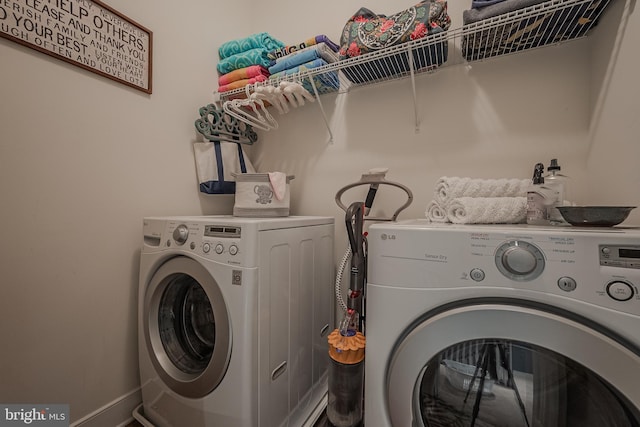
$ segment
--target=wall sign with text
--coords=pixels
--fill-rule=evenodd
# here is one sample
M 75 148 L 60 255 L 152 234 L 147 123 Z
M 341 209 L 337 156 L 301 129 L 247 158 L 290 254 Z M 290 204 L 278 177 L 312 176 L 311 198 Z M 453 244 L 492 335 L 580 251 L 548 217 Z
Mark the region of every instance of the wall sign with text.
M 152 32 L 141 26 L 105 4 L 95 0 L 0 0 L 0 36 L 78 66 L 147 93 L 152 94 Z

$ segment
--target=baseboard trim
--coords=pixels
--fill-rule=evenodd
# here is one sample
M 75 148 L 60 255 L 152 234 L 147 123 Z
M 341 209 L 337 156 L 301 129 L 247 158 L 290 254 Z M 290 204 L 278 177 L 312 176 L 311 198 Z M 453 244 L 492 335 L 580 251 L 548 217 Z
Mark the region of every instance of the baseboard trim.
M 142 397 L 140 388 L 136 388 L 130 392 L 114 400 L 70 425 L 70 427 L 97 427 L 112 426 L 123 427 L 130 423 L 133 419 L 132 413 L 135 409 L 142 401 Z

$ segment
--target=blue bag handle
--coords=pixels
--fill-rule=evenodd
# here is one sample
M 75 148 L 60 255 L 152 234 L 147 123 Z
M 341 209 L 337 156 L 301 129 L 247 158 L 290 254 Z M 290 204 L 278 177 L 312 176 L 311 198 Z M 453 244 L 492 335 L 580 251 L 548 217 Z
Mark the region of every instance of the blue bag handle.
M 236 186 L 235 181 L 224 181 L 224 168 L 221 149 L 221 142 L 213 142 L 214 147 L 218 176 L 216 181 L 211 181 L 203 183 L 200 183 L 200 191 L 209 194 L 235 194 Z M 247 172 L 243 151 L 240 144 L 236 143 L 238 151 L 238 155 L 240 164 L 240 169 L 243 174 Z

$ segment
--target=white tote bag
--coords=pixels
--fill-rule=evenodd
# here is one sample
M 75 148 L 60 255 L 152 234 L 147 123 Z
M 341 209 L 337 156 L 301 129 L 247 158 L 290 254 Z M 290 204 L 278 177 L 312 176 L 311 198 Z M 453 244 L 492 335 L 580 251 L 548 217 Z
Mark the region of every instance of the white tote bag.
M 244 152 L 241 144 L 228 142 L 207 142 L 203 143 L 194 143 L 194 153 L 196 164 L 197 175 L 199 181 L 200 191 L 207 194 L 235 194 L 235 179 L 232 174 L 249 173 L 255 173 L 255 170 L 249 159 Z

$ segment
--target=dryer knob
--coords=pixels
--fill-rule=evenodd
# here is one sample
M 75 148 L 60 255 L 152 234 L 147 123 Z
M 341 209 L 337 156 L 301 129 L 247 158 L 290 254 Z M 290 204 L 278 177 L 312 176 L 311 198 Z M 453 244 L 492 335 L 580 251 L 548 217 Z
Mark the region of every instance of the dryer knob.
M 536 258 L 529 250 L 518 247 L 511 247 L 506 250 L 502 256 L 502 260 L 505 267 L 514 274 L 524 275 L 532 272 L 535 268 L 537 263 Z
M 173 238 L 176 242 L 177 243 L 181 245 L 185 243 L 187 240 L 189 235 L 189 231 L 186 225 L 182 224 L 181 224 L 174 230 L 173 234 Z
M 504 243 L 497 250 L 495 256 L 496 265 L 500 272 L 507 278 L 518 281 L 529 281 L 535 279 L 543 272 L 545 265 L 544 256 L 541 250 L 531 243 L 517 240 Z

